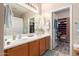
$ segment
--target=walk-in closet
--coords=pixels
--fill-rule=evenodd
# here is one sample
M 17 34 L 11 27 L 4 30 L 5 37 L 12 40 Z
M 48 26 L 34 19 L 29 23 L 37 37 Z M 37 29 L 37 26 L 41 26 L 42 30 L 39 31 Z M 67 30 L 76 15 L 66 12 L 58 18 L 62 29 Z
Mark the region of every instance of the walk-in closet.
M 52 14 L 53 18 L 52 25 L 53 25 L 52 30 L 53 44 L 53 50 L 57 52 L 54 53 L 57 55 L 64 55 L 62 54 L 67 55 L 69 55 L 70 49 L 70 12 L 68 8 L 66 9 L 65 9 L 53 12 L 53 16 Z

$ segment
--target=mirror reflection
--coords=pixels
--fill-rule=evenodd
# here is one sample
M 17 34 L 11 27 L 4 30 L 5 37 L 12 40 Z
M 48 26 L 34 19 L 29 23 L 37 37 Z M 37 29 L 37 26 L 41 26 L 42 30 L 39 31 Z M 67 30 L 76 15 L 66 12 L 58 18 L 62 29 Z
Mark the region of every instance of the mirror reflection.
M 39 9 L 38 11 L 37 9 L 38 12 L 34 12 L 36 11 L 31 9 L 32 8 L 29 9 L 25 7 L 22 6 L 22 3 L 21 5 L 19 4 L 13 3 L 15 4 L 5 4 L 5 19 L 4 30 L 5 36 L 4 36 L 5 41 L 7 41 L 7 39 L 9 40 L 9 39 L 12 40 L 16 40 L 17 38 L 21 39 L 23 35 L 24 36 L 25 35 L 26 36 L 27 34 L 28 37 L 32 37 L 32 36 L 40 34 L 44 34 L 45 32 L 49 31 L 49 27 L 49 21 L 46 21 L 44 17 L 41 17 L 43 16 L 39 13 Z M 5 39 L 7 36 L 8 38 L 6 39 Z M 47 22 L 48 22 L 47 24 L 46 22 Z

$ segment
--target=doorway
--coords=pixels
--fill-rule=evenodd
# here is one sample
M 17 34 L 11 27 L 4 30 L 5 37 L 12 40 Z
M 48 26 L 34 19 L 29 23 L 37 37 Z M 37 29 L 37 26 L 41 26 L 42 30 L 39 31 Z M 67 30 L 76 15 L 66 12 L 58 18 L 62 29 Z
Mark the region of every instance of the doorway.
M 67 55 L 72 55 L 72 5 L 68 6 L 61 8 L 58 9 L 53 11 L 52 14 L 52 21 L 51 26 L 52 24 L 51 29 L 51 50 L 54 50 L 55 54 L 59 56 L 60 55 L 64 55 L 62 56 Z

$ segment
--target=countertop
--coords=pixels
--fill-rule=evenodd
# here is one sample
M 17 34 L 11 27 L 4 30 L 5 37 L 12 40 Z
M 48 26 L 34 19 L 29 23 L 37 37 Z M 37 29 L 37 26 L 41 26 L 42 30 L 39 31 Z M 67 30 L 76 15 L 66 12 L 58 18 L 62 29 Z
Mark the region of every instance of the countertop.
M 48 34 L 40 34 L 42 35 L 37 35 L 33 37 L 24 37 L 21 39 L 17 39 L 12 41 L 9 45 L 5 44 L 4 45 L 4 50 L 7 49 L 15 47 L 19 45 L 23 45 L 21 44 L 32 42 L 32 41 L 40 39 L 47 36 L 51 36 Z
M 79 43 L 74 43 L 73 45 L 73 49 L 79 49 Z

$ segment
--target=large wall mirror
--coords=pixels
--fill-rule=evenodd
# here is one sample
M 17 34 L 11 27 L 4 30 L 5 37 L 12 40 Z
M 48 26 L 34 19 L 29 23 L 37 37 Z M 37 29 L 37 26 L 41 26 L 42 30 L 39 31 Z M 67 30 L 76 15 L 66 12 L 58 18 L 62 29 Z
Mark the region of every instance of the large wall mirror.
M 11 37 L 10 40 L 13 39 L 13 36 L 21 35 L 24 34 L 35 33 L 35 17 L 32 17 L 37 14 L 35 13 L 34 12 L 27 9 L 26 8 L 19 5 L 15 3 L 13 4 L 5 4 L 5 15 L 4 28 L 4 33 L 5 33 L 4 37 L 7 37 L 7 36 Z M 9 38 L 7 38 L 7 39 L 8 39 Z

